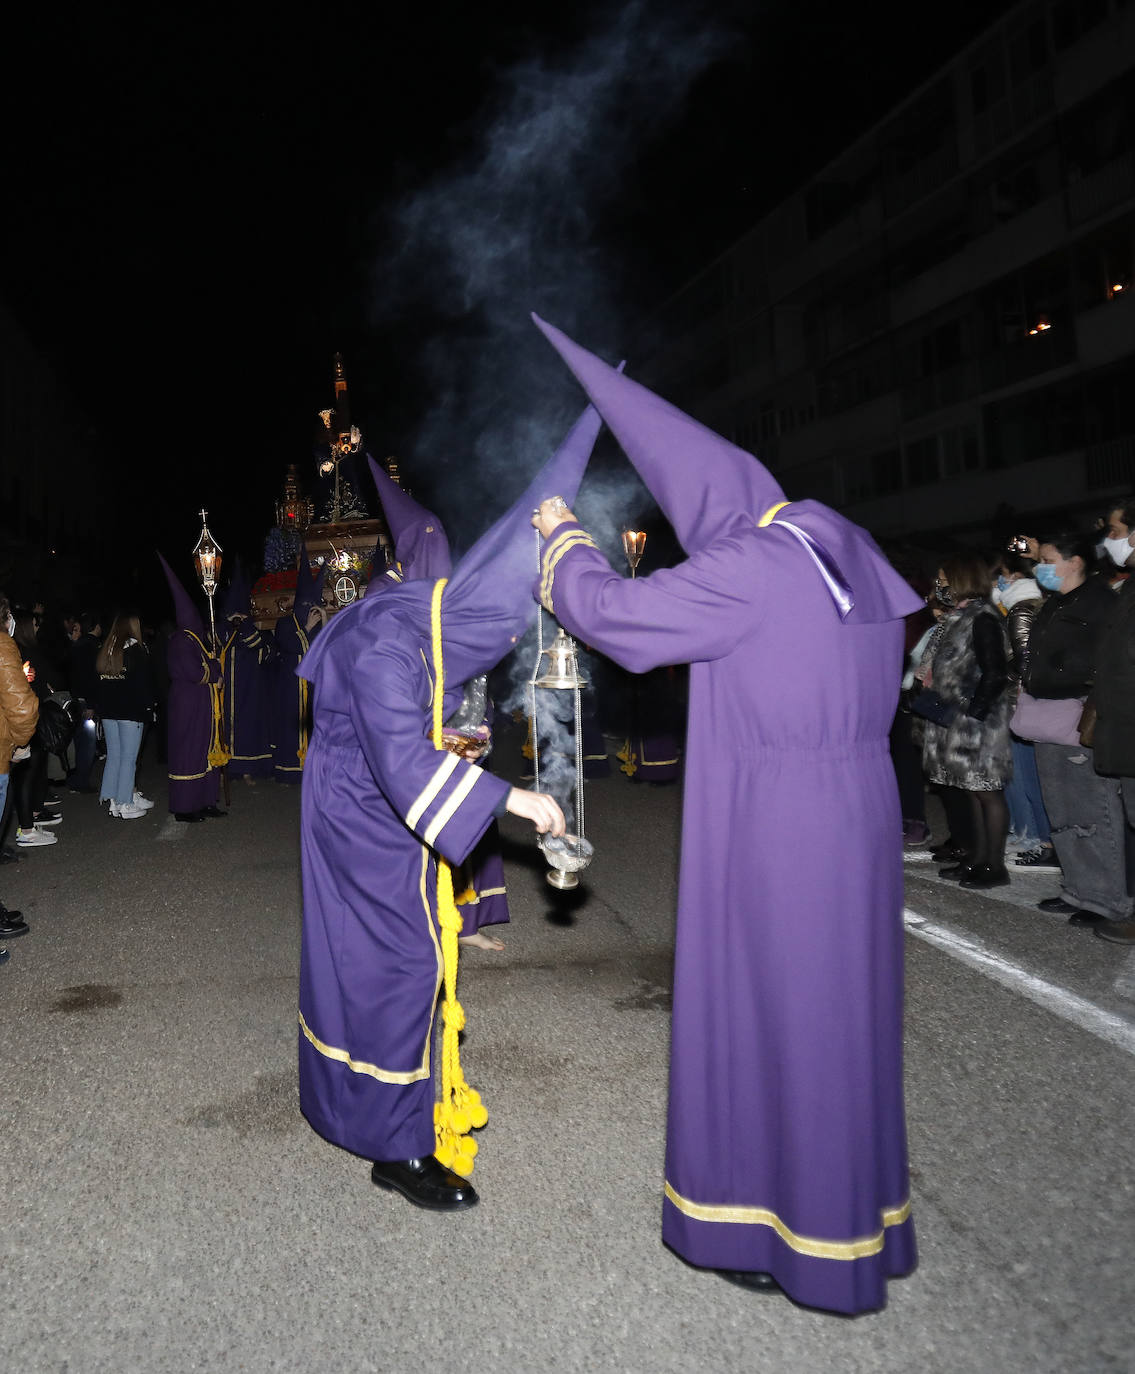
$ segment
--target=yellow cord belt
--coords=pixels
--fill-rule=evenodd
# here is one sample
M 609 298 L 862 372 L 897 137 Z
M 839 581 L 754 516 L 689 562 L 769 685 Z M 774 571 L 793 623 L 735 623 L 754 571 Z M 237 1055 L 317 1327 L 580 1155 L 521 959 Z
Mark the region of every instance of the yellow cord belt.
M 207 761 L 209 768 L 223 768 L 232 757 L 224 742 L 223 724 L 222 681 L 208 681 L 209 673 L 208 661 L 211 656 L 202 641 L 192 631 L 187 631 L 199 646 L 205 659 L 206 681 L 211 694 L 212 722 L 210 744 Z
M 459 1060 L 459 1035 L 465 1024 L 465 1015 L 456 995 L 459 948 L 458 939 L 463 922 L 454 897 L 453 875 L 449 863 L 439 855 L 437 859 L 437 912 L 441 935 L 444 979 L 441 1098 L 435 1105 L 435 1156 L 443 1166 L 466 1178 L 472 1173 L 478 1146 L 469 1131 L 485 1126 L 489 1116 L 477 1091 L 466 1084 Z M 432 739 L 436 750 L 442 750 L 444 678 L 440 607 L 445 578 L 435 584 L 431 605 L 431 630 L 434 679 Z
M 309 743 L 308 716 L 310 697 L 310 685 L 305 678 L 299 677 L 299 732 L 297 756 L 300 767 L 304 767 Z M 310 642 L 299 624 L 299 620 L 294 617 L 301 646 L 301 659 L 310 646 Z

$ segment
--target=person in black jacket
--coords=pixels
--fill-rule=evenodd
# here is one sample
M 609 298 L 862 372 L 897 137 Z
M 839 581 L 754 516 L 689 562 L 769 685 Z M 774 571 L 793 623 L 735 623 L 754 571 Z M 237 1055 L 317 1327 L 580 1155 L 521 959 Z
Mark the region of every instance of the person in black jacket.
M 1135 827 L 1135 547 L 1135 496 L 1130 497 L 1110 511 L 1107 521 L 1105 549 L 1113 565 L 1130 573 L 1118 592 L 1112 613 L 1100 641 L 1091 700 L 1098 714 L 1093 737 L 1094 762 L 1097 773 L 1117 779 L 1128 826 Z M 1135 920 L 1109 922 L 1096 928 L 1097 936 L 1118 944 L 1135 944 Z
M 100 618 L 96 613 L 88 612 L 81 616 L 79 637 L 71 643 L 69 668 L 72 694 L 78 703 L 78 721 L 74 739 L 75 765 L 68 779 L 68 786 L 71 791 L 82 793 L 95 791 L 90 776 L 96 755 L 97 737 L 97 713 L 95 707 L 98 677 L 95 665 L 102 637 Z
M 1003 789 L 1012 772 L 1009 727 L 1010 701 L 1008 691 L 1009 654 L 1003 619 L 989 601 L 993 577 L 987 563 L 975 554 L 954 554 L 943 559 L 936 583 L 938 599 L 950 609 L 930 666 L 931 687 L 950 715 L 937 722 L 928 718 L 924 732 L 923 761 L 930 782 L 965 793 L 969 801 L 972 841 L 971 851 L 952 864 L 941 869 L 942 876 L 958 878 L 963 887 L 982 889 L 1009 885 L 1004 856 L 1009 817 Z
M 1133 905 L 1126 878 L 1126 826 L 1118 778 L 1101 776 L 1095 769 L 1092 749 L 1077 741 L 1067 744 L 1036 742 L 1036 761 L 1054 846 L 1063 872 L 1061 895 L 1038 903 L 1042 910 L 1068 916 L 1070 925 L 1089 926 L 1131 918 Z M 1070 531 L 1041 541 L 1035 578 L 1042 589 L 1053 593 L 1036 616 L 1029 638 L 1025 690 L 1039 700 L 1083 700 L 1090 692 L 1108 625 L 1117 603 L 1107 580 L 1097 574 L 1094 538 Z
M 96 705 L 102 720 L 108 752 L 99 800 L 109 803 L 110 815 L 123 819 L 138 819 L 154 805 L 135 789 L 135 768 L 145 722 L 149 719 L 154 705 L 155 694 L 148 656 L 142 640 L 140 623 L 136 615 L 120 614 L 114 620 L 96 659 L 98 678 Z

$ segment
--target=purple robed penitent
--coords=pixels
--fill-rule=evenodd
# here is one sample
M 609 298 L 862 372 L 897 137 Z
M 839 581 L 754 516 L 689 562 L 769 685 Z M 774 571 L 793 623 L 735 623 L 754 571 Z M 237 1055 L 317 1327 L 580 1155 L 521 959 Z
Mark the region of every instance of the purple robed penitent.
M 223 656 L 224 684 L 223 711 L 225 738 L 230 756 L 228 768 L 231 775 L 258 778 L 272 776 L 273 760 L 271 747 L 272 697 L 276 679 L 273 670 L 277 653 L 273 634 L 259 629 L 250 616 L 250 585 L 239 569 L 239 563 L 221 610 L 227 633 Z
M 306 681 L 296 677 L 296 669 L 322 627 L 318 622 L 309 630 L 306 626 L 311 608 L 322 603 L 322 569 L 316 578 L 311 575 L 306 543 L 301 548 L 292 613 L 277 620 L 274 632 L 276 659 L 269 678 L 269 743 L 272 755 L 274 777 L 278 783 L 298 784 L 301 780 L 310 729 L 309 689 Z
M 434 1148 L 432 1045 L 433 1018 L 442 974 L 436 892 L 438 854 L 455 866 L 467 859 L 507 800 L 510 785 L 451 752 L 435 750 L 430 735 L 435 675 L 431 639 L 432 581 L 418 580 L 388 587 L 344 609 L 324 630 L 298 669 L 314 686 L 314 724 L 303 776 L 301 847 L 304 905 L 300 984 L 299 1070 L 301 1107 L 311 1124 L 328 1139 L 369 1159 L 394 1160 L 430 1155 Z M 490 670 L 521 637 L 536 612 L 527 591 L 531 554 L 529 514 L 534 503 L 559 491 L 574 495 L 598 430 L 598 419 L 590 410 L 520 499 L 469 551 L 446 586 L 440 603 L 446 716 L 461 703 L 463 683 Z
M 394 544 L 394 556 L 397 568 L 385 577 L 375 579 L 368 589 L 368 596 L 377 595 L 399 581 L 434 580 L 451 575 L 452 561 L 447 535 L 440 519 L 414 499 L 368 454 L 368 463 Z M 485 925 L 507 923 L 510 918 L 498 830 L 494 821 L 455 877 L 462 914 L 462 936 L 469 936 Z
M 170 813 L 191 813 L 216 804 L 219 793 L 220 771 L 208 763 L 214 732 L 214 684 L 220 682 L 221 666 L 209 651 L 207 634 L 201 615 L 167 561 L 159 554 L 174 604 L 176 628 L 167 646 L 167 664 L 170 681 L 166 723 L 168 756 L 169 804 Z
M 790 504 L 762 465 L 545 327 L 661 505 L 690 556 L 683 565 L 632 581 L 617 576 L 579 525 L 562 524 L 545 545 L 541 597 L 569 630 L 635 673 L 674 663 L 691 664 L 679 897 L 663 1233 L 666 1243 L 696 1266 L 771 1273 L 786 1292 L 804 1304 L 852 1314 L 885 1305 L 887 1278 L 908 1274 L 917 1262 L 910 1208 L 902 1081 L 903 963 L 901 821 L 888 743 L 901 673 L 903 619 L 918 603 L 863 531 L 813 501 Z

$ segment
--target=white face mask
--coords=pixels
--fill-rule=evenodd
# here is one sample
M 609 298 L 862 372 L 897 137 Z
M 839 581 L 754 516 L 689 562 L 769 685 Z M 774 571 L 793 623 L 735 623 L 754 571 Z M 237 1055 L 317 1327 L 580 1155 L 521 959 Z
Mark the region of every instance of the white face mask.
M 1111 560 L 1119 567 L 1125 567 L 1133 551 L 1128 536 L 1118 538 L 1107 538 L 1103 540 L 1103 546 Z
M 13 616 L 9 613 L 6 626 L 6 631 L 8 635 L 14 637 L 15 625 L 15 621 Z

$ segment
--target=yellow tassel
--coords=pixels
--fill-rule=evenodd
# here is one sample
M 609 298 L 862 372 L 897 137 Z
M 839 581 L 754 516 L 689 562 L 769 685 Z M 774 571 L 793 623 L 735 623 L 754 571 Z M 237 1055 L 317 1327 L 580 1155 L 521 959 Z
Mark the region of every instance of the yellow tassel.
M 620 770 L 629 777 L 633 776 L 637 770 L 637 755 L 632 748 L 631 741 L 628 737 L 615 757 L 621 761 Z
M 458 938 L 463 924 L 457 903 L 468 895 L 455 899 L 451 865 L 439 856 L 437 863 L 437 917 L 441 935 L 444 989 L 441 1058 L 441 1098 L 435 1106 L 435 1156 L 442 1165 L 465 1178 L 472 1174 L 477 1147 L 468 1132 L 487 1123 L 488 1115 L 477 1092 L 466 1084 L 459 1060 L 459 1035 L 465 1024 L 465 1014 L 456 996 L 459 951 Z M 444 678 L 440 609 L 445 581 L 436 582 L 431 603 L 431 638 L 435 679 L 433 706 L 432 736 L 435 749 L 442 750 Z

